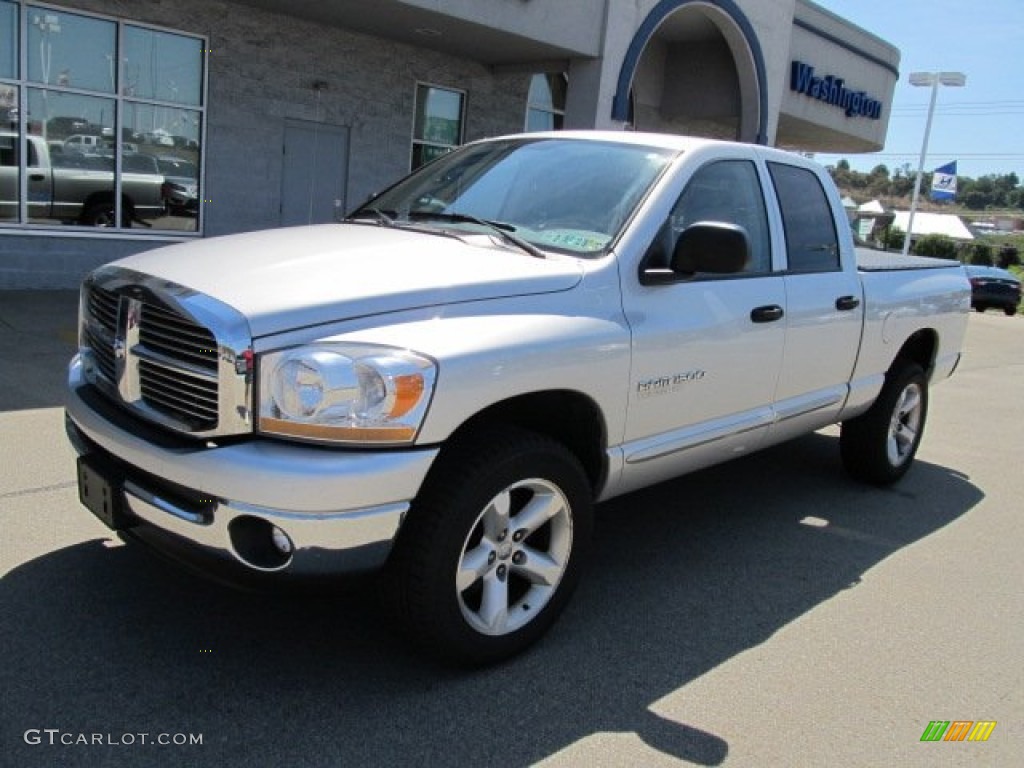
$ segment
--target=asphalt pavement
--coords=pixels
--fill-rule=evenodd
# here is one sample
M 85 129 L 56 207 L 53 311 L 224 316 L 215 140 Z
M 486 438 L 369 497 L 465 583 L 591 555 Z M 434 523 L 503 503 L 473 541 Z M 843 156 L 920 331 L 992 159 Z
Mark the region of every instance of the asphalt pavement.
M 61 403 L 65 362 L 74 349 L 76 297 L 68 292 L 0 293 L 0 568 L 0 723 L 2 764 L 15 766 L 637 766 L 1020 766 L 1024 760 L 1024 483 L 1020 464 L 1024 412 L 1024 318 L 972 314 L 964 362 L 954 378 L 932 390 L 930 419 L 917 464 L 899 485 L 883 490 L 857 485 L 841 470 L 835 429 L 612 501 L 599 507 L 594 562 L 566 613 L 543 643 L 511 662 L 474 673 L 438 667 L 389 632 L 368 590 L 269 595 L 237 592 L 196 577 L 116 539 L 77 502 L 73 454 L 64 437 Z M 986 742 L 921 742 L 931 721 L 996 721 Z

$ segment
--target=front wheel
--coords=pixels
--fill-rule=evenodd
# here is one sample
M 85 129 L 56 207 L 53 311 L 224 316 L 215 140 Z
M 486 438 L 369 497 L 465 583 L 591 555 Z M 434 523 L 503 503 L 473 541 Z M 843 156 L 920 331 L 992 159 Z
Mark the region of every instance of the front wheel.
M 1004 309 L 1004 314 L 1007 316 L 1014 316 L 1017 312 L 1017 307 L 1006 306 Z
M 80 219 L 80 223 L 86 226 L 99 227 L 114 227 L 116 224 L 115 211 L 113 202 L 102 202 L 89 205 L 82 213 Z
M 82 212 L 78 222 L 84 226 L 108 228 L 117 226 L 114 202 L 101 200 L 87 205 Z M 130 203 L 126 199 L 122 204 L 122 227 L 130 227 L 134 216 L 133 210 Z
M 886 485 L 897 481 L 909 470 L 921 441 L 927 414 L 928 397 L 927 378 L 922 368 L 914 362 L 899 363 L 887 374 L 885 383 L 876 401 L 867 412 L 842 424 L 840 439 L 840 449 L 843 462 L 848 472 L 856 479 L 878 485 Z
M 591 530 L 591 489 L 579 461 L 564 446 L 546 437 L 509 428 L 487 430 L 444 450 L 407 516 L 385 574 L 385 596 L 395 617 L 415 640 L 446 659 L 465 664 L 484 664 L 507 658 L 527 648 L 544 634 L 564 608 L 579 578 Z

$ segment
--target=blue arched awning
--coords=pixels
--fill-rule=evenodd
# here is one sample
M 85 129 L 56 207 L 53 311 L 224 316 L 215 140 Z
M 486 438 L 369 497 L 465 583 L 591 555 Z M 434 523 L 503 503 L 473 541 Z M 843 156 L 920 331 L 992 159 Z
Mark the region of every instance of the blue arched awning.
M 714 6 L 730 17 L 742 34 L 752 56 L 757 81 L 758 117 L 756 144 L 767 144 L 767 95 L 765 87 L 766 77 L 764 59 L 760 45 L 752 25 L 733 0 L 661 0 L 650 12 L 635 34 L 625 55 L 618 79 L 612 107 L 612 119 L 624 122 L 629 121 L 630 92 L 634 76 L 641 57 L 652 36 L 665 19 L 686 5 L 697 3 Z

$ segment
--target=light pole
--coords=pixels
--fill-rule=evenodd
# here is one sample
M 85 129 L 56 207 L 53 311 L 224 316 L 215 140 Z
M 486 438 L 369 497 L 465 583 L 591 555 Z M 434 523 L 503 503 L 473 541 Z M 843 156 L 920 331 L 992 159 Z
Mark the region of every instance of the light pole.
M 921 182 L 939 84 L 958 88 L 964 86 L 966 82 L 966 74 L 959 72 L 912 72 L 909 76 L 909 81 L 912 86 L 930 86 L 932 89 L 926 124 L 925 132 L 915 181 L 908 221 L 902 252 L 904 256 L 908 255 L 913 229 L 913 224 L 918 202 Z
M 35 14 L 31 23 L 40 30 L 40 56 L 41 72 L 45 88 L 42 92 L 43 98 L 44 112 L 42 126 L 42 137 L 45 142 L 48 137 L 48 122 L 49 118 L 48 91 L 52 53 L 52 35 L 61 32 L 60 19 L 56 14 Z

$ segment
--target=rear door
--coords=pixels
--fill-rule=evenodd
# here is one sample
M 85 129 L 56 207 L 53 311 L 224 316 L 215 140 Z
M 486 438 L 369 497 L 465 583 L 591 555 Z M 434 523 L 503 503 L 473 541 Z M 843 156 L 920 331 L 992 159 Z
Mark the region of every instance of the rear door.
M 776 424 L 772 439 L 780 439 L 831 423 L 838 417 L 848 393 L 848 386 L 859 350 L 864 310 L 861 283 L 852 260 L 853 248 L 840 248 L 840 227 L 849 226 L 837 217 L 838 197 L 833 202 L 817 173 L 812 168 L 770 160 L 767 165 L 778 204 L 786 255 L 785 296 L 787 319 L 786 342 L 775 398 Z M 843 263 L 844 253 L 851 263 Z

